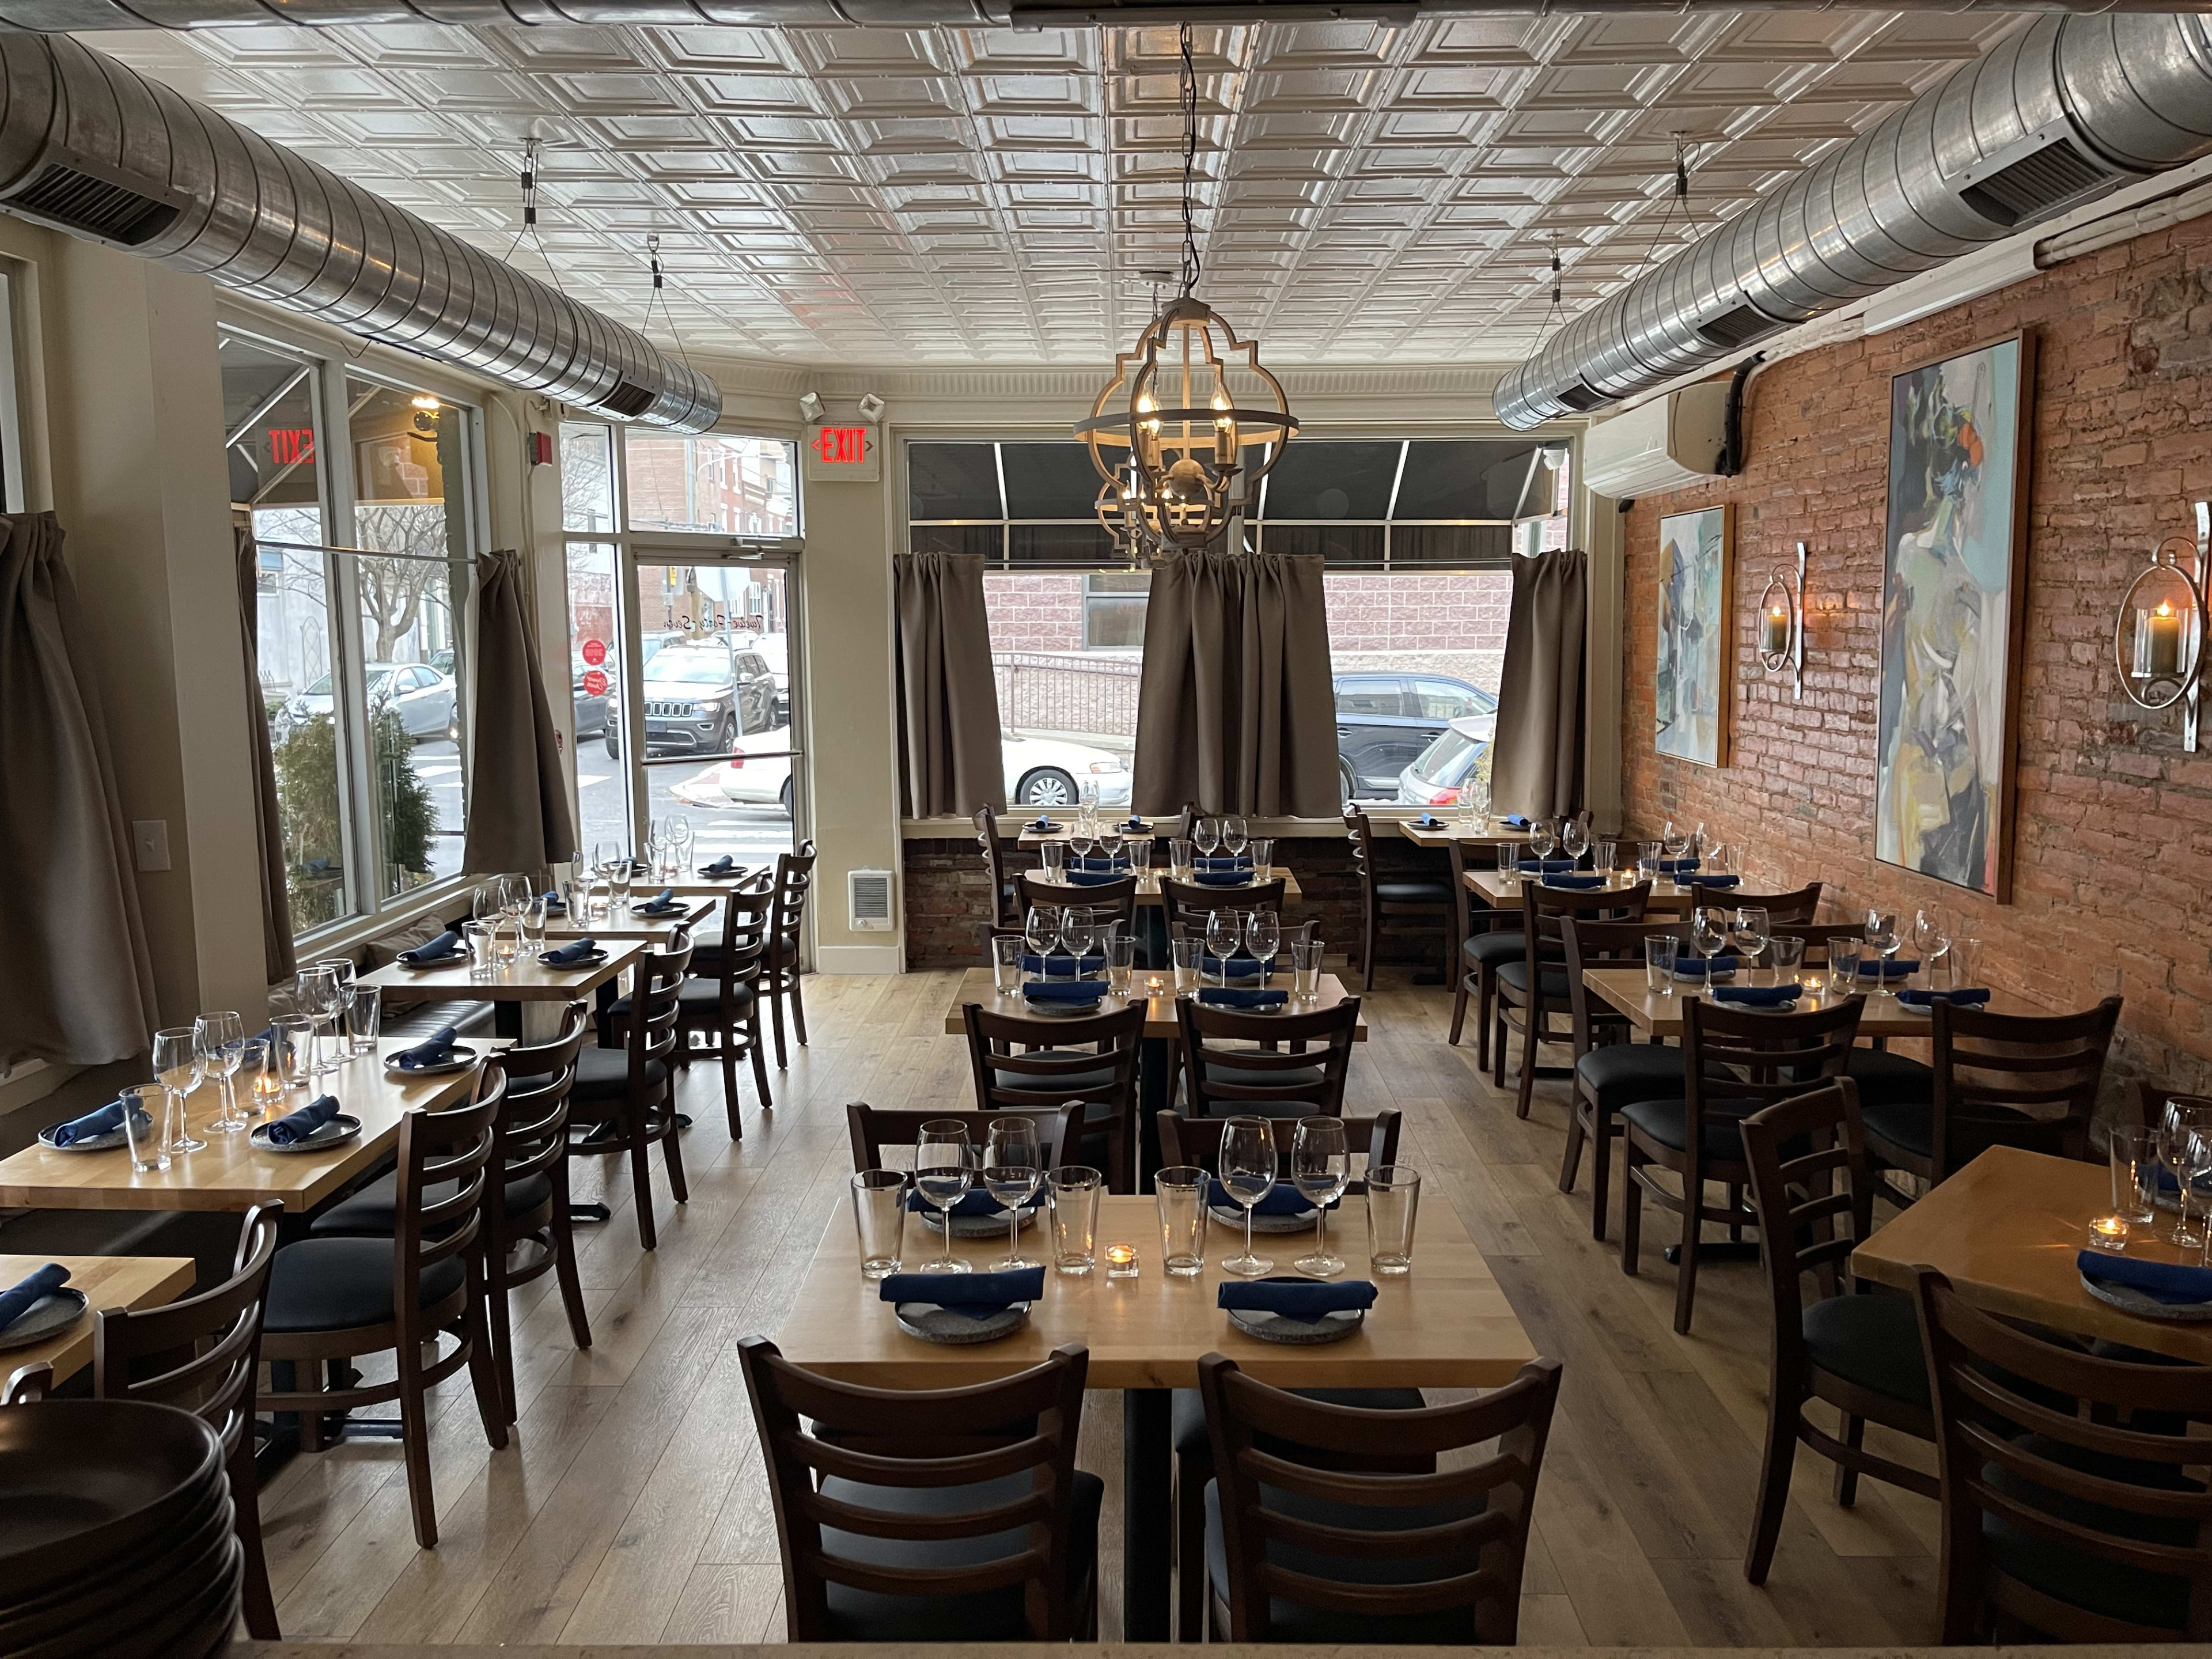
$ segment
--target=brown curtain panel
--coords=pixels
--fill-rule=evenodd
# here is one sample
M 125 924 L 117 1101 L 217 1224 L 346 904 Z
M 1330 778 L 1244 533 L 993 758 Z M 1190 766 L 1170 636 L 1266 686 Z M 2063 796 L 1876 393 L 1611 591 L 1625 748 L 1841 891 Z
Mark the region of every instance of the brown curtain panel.
M 969 554 L 927 552 L 897 556 L 895 562 L 898 702 L 904 809 L 907 817 L 971 816 L 981 805 L 1003 811 L 1006 806 L 999 708 L 986 613 L 983 558 Z
M 1580 550 L 1557 550 L 1513 561 L 1513 590 L 1503 668 L 1492 774 L 1492 811 L 1552 817 L 1580 811 L 1583 787 L 1583 706 L 1587 557 Z
M 296 969 L 279 808 L 267 715 L 260 690 L 258 659 L 258 552 L 256 542 L 246 525 L 235 526 L 236 568 L 248 702 L 246 709 L 247 744 L 255 776 L 255 811 L 260 866 L 266 977 L 271 986 L 290 979 Z
M 1314 554 L 1243 553 L 1210 549 L 1179 555 L 1154 568 L 1147 611 L 1139 702 L 1133 805 L 1140 813 L 1173 814 L 1191 800 L 1208 812 L 1334 817 L 1341 807 L 1322 556 Z
M 8 940 L 9 964 L 0 1000 L 0 1065 L 39 1060 L 87 1065 L 118 1061 L 147 1052 L 157 1019 L 151 967 L 117 779 L 88 649 L 90 632 L 62 555 L 63 534 L 51 513 L 0 520 L 0 858 L 8 874 L 0 884 L 0 936 Z
M 464 867 L 473 873 L 538 872 L 575 857 L 576 836 L 550 701 L 546 694 L 518 553 L 501 550 L 480 559 L 477 587 L 477 641 L 471 799 Z

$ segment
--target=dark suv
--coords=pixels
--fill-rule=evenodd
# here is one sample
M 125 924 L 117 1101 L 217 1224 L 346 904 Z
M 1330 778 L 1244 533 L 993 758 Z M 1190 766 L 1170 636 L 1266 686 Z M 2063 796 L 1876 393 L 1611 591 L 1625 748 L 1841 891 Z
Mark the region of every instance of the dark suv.
M 732 650 L 725 641 L 712 639 L 669 646 L 656 653 L 644 667 L 645 744 L 648 758 L 667 754 L 727 755 L 738 736 L 767 729 L 773 720 L 775 691 L 773 674 L 757 652 Z M 610 700 L 604 741 L 610 757 L 619 757 L 621 723 Z
M 1341 785 L 1346 799 L 1398 799 L 1400 775 L 1455 719 L 1495 714 L 1496 696 L 1462 680 L 1436 674 L 1385 672 L 1350 672 L 1335 675 L 1334 683 Z

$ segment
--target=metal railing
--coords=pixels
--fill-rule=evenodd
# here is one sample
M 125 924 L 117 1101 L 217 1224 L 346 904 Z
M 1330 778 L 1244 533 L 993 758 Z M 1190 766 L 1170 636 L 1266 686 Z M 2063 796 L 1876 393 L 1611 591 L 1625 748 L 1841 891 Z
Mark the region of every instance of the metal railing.
M 1011 731 L 1105 735 L 1134 732 L 1142 663 L 1135 659 L 1090 653 L 996 651 L 992 657 L 1002 726 Z

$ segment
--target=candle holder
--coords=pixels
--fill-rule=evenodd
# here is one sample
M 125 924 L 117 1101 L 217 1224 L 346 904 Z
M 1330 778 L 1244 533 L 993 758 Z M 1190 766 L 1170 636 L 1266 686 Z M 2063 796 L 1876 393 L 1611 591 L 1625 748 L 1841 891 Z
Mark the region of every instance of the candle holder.
M 2124 693 L 2139 707 L 2156 712 L 2179 706 L 2183 708 L 2182 748 L 2192 753 L 2197 750 L 2209 545 L 2212 545 L 2212 502 L 2195 503 L 2196 538 L 2180 535 L 2166 538 L 2126 591 L 2116 617 L 2113 638 L 2114 662 Z
M 2087 1242 L 2089 1248 L 2111 1252 L 2119 1252 L 2125 1249 L 2130 1234 L 2130 1224 L 2117 1213 L 2097 1217 L 2089 1223 L 2087 1231 Z
M 1135 1247 L 1127 1243 L 1115 1243 L 1107 1245 L 1103 1253 L 1106 1264 L 1106 1278 L 1109 1280 L 1133 1279 L 1139 1278 L 1140 1270 Z
M 1759 655 L 1768 673 L 1790 672 L 1794 700 L 1802 701 L 1803 660 L 1803 596 L 1808 545 L 1802 540 L 1796 544 L 1796 570 L 1794 586 L 1786 570 L 1777 567 L 1760 600 Z

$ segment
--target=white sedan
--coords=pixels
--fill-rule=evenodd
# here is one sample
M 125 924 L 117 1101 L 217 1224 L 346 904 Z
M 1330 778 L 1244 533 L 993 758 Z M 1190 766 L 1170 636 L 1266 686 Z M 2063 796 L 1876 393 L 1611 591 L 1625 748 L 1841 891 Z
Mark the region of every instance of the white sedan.
M 1074 805 L 1083 782 L 1096 783 L 1101 806 L 1123 806 L 1129 803 L 1132 777 L 1118 757 L 1106 750 L 1055 738 L 1001 734 L 1007 798 L 1013 805 L 1052 808 Z M 787 727 L 778 727 L 740 738 L 732 759 L 716 763 L 672 787 L 672 793 L 686 804 L 710 807 L 730 804 L 780 805 L 788 813 L 793 798 L 789 755 L 791 735 Z

